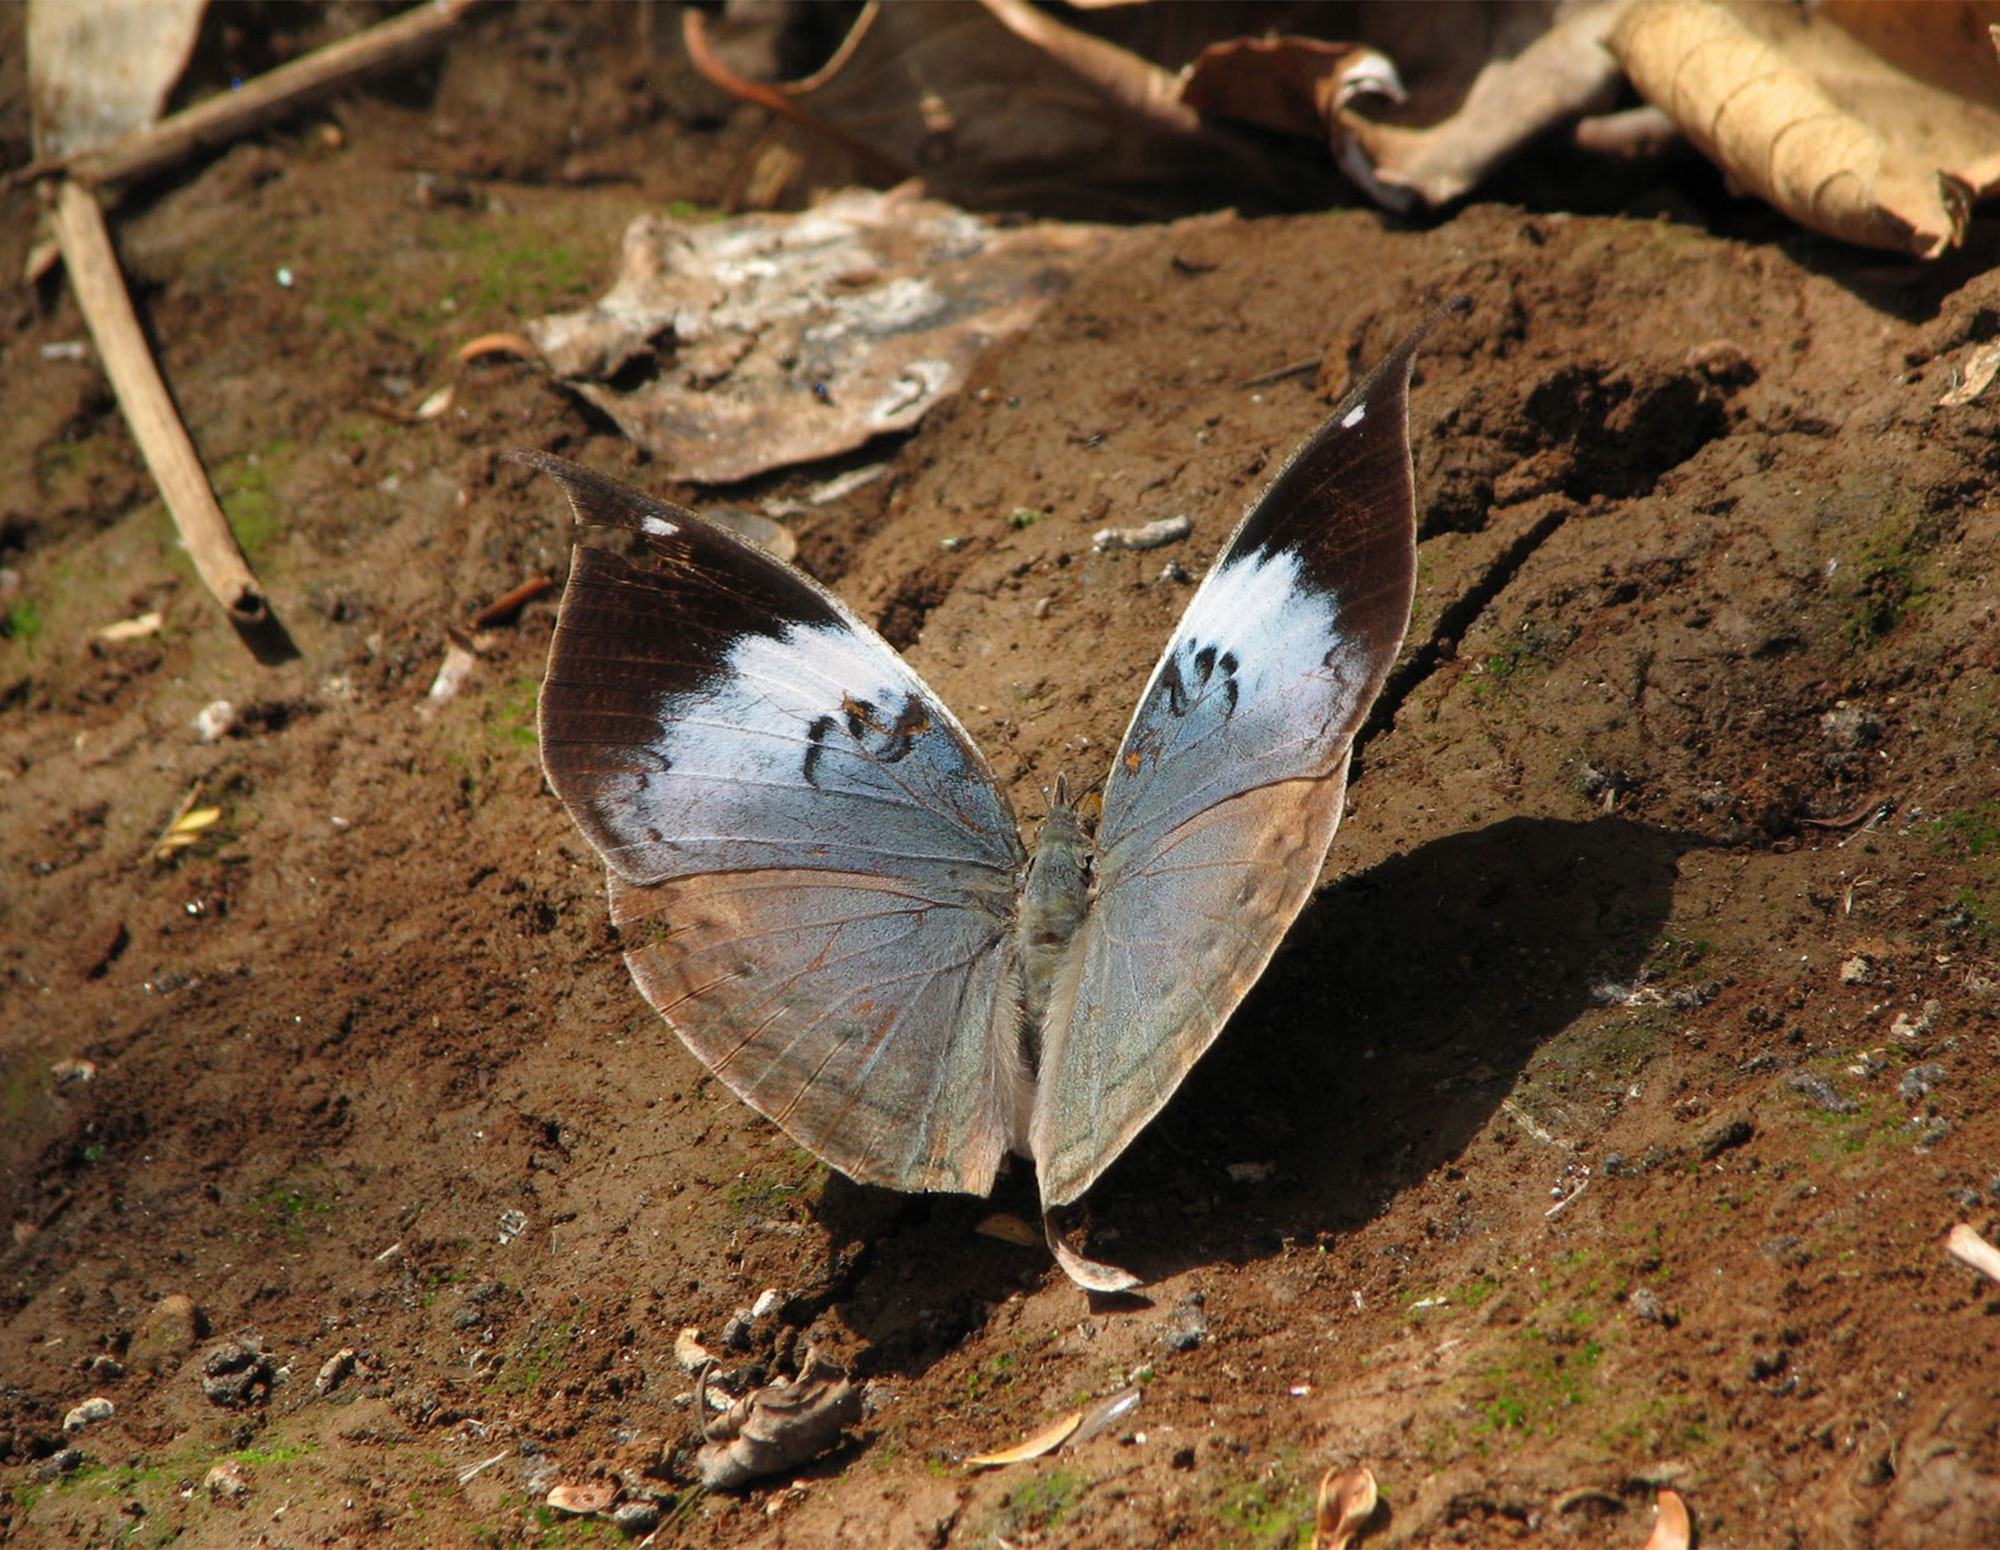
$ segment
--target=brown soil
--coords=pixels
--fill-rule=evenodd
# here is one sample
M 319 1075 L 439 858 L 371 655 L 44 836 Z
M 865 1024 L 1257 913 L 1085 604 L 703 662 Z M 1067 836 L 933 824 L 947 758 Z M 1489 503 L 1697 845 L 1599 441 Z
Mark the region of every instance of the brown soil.
M 1293 1545 L 1326 1465 L 1367 1462 L 1391 1499 L 1384 1545 L 1642 1544 L 1658 1486 L 1685 1495 L 1709 1545 L 1940 1546 L 2000 1543 L 2000 1292 L 1944 1257 L 1946 1229 L 2000 1216 L 2000 641 L 1993 407 L 1933 408 L 1964 349 L 2000 328 L 1990 231 L 1972 256 L 1918 269 L 1784 233 L 1698 176 L 1587 218 L 1484 203 L 1427 232 L 1364 211 L 1141 228 L 892 456 L 893 476 L 814 516 L 803 559 L 893 633 L 990 754 L 1024 815 L 1056 772 L 1094 776 L 1187 593 L 1154 556 L 1092 554 L 1096 526 L 1189 512 L 1196 575 L 1261 477 L 1433 298 L 1465 290 L 1478 309 L 1426 351 L 1412 402 L 1424 539 L 1417 629 L 1362 755 L 1326 887 L 1216 1049 L 1090 1199 L 1087 1244 L 1150 1278 L 1143 1301 L 1094 1307 L 1034 1249 L 974 1231 L 994 1209 L 1031 1214 L 1031 1181 L 1006 1179 L 995 1202 L 891 1196 L 831 1177 L 706 1077 L 630 988 L 607 920 L 599 866 L 539 777 L 531 724 L 553 599 L 486 633 L 465 692 L 426 702 L 451 632 L 527 576 L 561 577 L 570 538 L 554 489 L 495 459 L 510 445 L 555 448 L 673 491 L 525 365 L 482 363 L 442 419 L 403 424 L 367 406 L 423 398 L 464 340 L 600 291 L 634 212 L 724 200 L 764 125 L 708 96 L 623 7 L 482 12 L 447 61 L 224 154 L 128 202 L 116 225 L 166 372 L 298 656 L 260 666 L 195 583 L 96 365 L 46 352 L 84 329 L 59 284 L 7 304 L 0 385 L 0 792 L 0 1183 L 0 1539 L 24 1544 L 615 1544 L 620 1529 L 542 1506 L 549 1484 L 603 1478 L 665 1510 L 658 1545 Z M 695 1491 L 683 1326 L 710 1343 L 767 1288 L 780 1295 L 724 1365 L 747 1380 L 791 1372 L 811 1339 L 869 1382 L 867 1419 L 839 1451 L 740 1498 Z M 1042 1463 L 972 1477 L 959 1463 L 1135 1379 L 1144 1405 L 1098 1439 Z M 254 1335 L 272 1372 L 226 1408 L 204 1394 L 205 1352 Z M 222 821 L 166 863 L 151 843 L 195 786 Z M 15 12 L 0 134 L 17 162 L 27 135 Z M 20 272 L 32 195 L 0 199 L 0 273 Z M 214 699 L 239 708 L 237 731 L 204 744 L 190 723 Z M 107 644 L 97 627 L 157 608 L 159 634 Z M 100 1393 L 116 1414 L 69 1434 L 65 1414 Z M 202 1334 L 174 1330 L 161 1302 L 193 1300 Z M 1319 375 L 1244 385 L 1307 358 Z M 234 1460 L 244 1494 L 202 1487 Z

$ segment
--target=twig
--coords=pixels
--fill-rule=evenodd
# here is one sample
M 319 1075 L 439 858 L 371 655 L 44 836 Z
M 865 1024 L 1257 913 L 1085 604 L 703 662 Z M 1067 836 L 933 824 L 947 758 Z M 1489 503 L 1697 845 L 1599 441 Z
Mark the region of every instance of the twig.
M 233 537 L 198 456 L 168 394 L 131 305 L 96 194 L 71 180 L 60 186 L 55 209 L 56 230 L 76 298 L 126 420 L 178 528 L 200 578 L 241 630 L 263 630 L 271 622 L 267 603 Z
M 2000 1284 L 2000 1252 L 1987 1242 L 1968 1224 L 1960 1223 L 1953 1227 L 1947 1237 L 1945 1246 L 1948 1253 L 1961 1263 Z
M 92 188 L 129 182 L 173 166 L 200 150 L 224 144 L 366 75 L 409 63 L 436 48 L 476 0 L 432 0 L 385 22 L 261 75 L 234 91 L 218 95 L 159 122 L 65 157 L 46 158 L 20 170 L 7 180 L 10 185 L 67 172 L 71 178 Z
M 473 624 L 476 629 L 484 629 L 511 621 L 527 603 L 552 589 L 555 583 L 547 576 L 537 576 L 529 579 L 489 603 L 474 616 Z

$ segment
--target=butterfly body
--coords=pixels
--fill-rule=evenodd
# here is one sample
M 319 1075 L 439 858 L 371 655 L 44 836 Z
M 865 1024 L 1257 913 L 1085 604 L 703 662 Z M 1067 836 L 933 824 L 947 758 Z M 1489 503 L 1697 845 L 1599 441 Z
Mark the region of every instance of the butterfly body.
M 687 512 L 544 454 L 515 454 L 562 482 L 580 521 L 643 533 L 652 563 L 577 549 L 540 705 L 543 763 L 551 784 L 605 861 L 634 980 L 700 1059 L 739 1095 L 850 1177 L 906 1190 L 987 1192 L 1007 1151 L 1033 1158 L 1046 1208 L 1076 1200 L 1161 1107 L 1261 972 L 1314 885 L 1339 820 L 1353 738 L 1401 643 L 1414 586 L 1414 512 L 1406 428 L 1406 386 L 1419 333 L 1394 352 L 1286 466 L 1222 550 L 1155 667 L 1110 770 L 1094 835 L 1059 790 L 1031 859 L 989 765 L 946 706 L 881 638 L 809 578 Z M 1132 1284 L 1055 1242 L 1066 1271 L 1091 1286 Z

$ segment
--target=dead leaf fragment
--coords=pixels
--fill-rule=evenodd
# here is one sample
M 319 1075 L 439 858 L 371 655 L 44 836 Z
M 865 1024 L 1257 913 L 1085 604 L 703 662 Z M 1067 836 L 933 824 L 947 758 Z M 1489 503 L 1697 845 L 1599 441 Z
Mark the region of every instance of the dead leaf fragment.
M 1118 239 L 1103 227 L 1041 223 L 1005 227 L 910 193 L 850 190 L 796 214 L 750 215 L 727 221 L 644 215 L 627 227 L 618 278 L 593 306 L 536 320 L 527 329 L 553 370 L 682 480 L 728 484 L 776 468 L 850 452 L 878 435 L 909 428 L 960 387 L 973 364 L 989 347 L 1026 330 L 1079 267 Z
M 968 1456 L 965 1461 L 968 1467 L 975 1469 L 996 1468 L 1034 1460 L 1056 1450 L 1079 1428 L 1083 1419 L 1082 1411 L 1074 1411 L 1014 1446 L 993 1452 Z
M 2000 339 L 1995 339 L 1973 349 L 1962 367 L 1954 367 L 1954 385 L 1937 402 L 1937 407 L 1960 407 L 1977 399 L 1986 389 L 2000 370 Z
M 977 1234 L 1023 1247 L 1035 1247 L 1040 1241 L 1040 1237 L 1032 1226 L 1019 1216 L 1011 1213 L 994 1213 L 981 1220 L 974 1229 Z
M 1375 1477 L 1366 1466 L 1357 1466 L 1344 1472 L 1329 1468 L 1321 1480 L 1317 1505 L 1313 1550 L 1344 1550 L 1372 1519 L 1379 1503 L 1379 1493 Z
M 156 610 L 138 616 L 100 627 L 95 633 L 98 639 L 110 643 L 114 643 L 143 638 L 158 633 L 163 625 L 163 614 Z
M 198 842 L 206 831 L 223 817 L 223 809 L 216 807 L 196 808 L 194 804 L 198 797 L 200 786 L 198 781 L 188 792 L 174 815 L 153 844 L 151 854 L 155 862 L 164 862 L 179 851 Z
M 1671 1489 L 1662 1489 L 1656 1500 L 1656 1515 L 1652 1533 L 1643 1550 L 1690 1550 L 1692 1527 L 1690 1515 L 1680 1496 Z
M 759 1477 L 794 1467 L 833 1446 L 843 1429 L 860 1422 L 863 1396 L 838 1366 L 813 1352 L 796 1379 L 774 1383 L 751 1391 L 705 1428 L 706 1439 L 695 1459 L 703 1486 L 711 1491 L 736 1490 Z M 706 1412 L 706 1370 L 697 1384 L 697 1413 Z
M 545 1500 L 547 1507 L 570 1516 L 590 1516 L 607 1510 L 617 1498 L 617 1487 L 605 1482 L 592 1482 L 578 1485 L 560 1484 L 550 1489 Z
M 1715 0 L 1660 0 L 1626 11 L 1610 43 L 1639 92 L 1667 112 L 1694 143 L 1740 187 L 1765 200 L 1804 226 L 1840 240 L 1932 258 L 1962 240 L 1973 202 L 2000 187 L 2000 110 L 1903 73 L 1825 17 L 1781 6 L 1730 7 Z M 1990 53 L 1983 63 L 2000 80 Z
M 1953 1227 L 1947 1237 L 1945 1246 L 1948 1253 L 1962 1264 L 1983 1274 L 2000 1285 L 2000 1249 L 1996 1249 L 1968 1224 L 1960 1223 Z

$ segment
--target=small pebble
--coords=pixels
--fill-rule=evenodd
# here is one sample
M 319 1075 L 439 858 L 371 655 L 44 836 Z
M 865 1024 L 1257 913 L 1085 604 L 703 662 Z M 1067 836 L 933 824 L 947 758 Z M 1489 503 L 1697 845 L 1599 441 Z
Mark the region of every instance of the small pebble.
M 251 1479 L 244 1465 L 237 1461 L 225 1459 L 211 1467 L 204 1476 L 203 1487 L 212 1497 L 233 1501 L 240 1501 L 247 1497 L 251 1488 Z
M 1789 1079 L 1789 1087 L 1808 1095 L 1823 1112 L 1844 1114 L 1858 1112 L 1859 1105 L 1852 1100 L 1842 1097 L 1829 1078 L 1818 1072 L 1795 1072 Z
M 268 1399 L 274 1380 L 273 1368 L 254 1339 L 226 1339 L 211 1348 L 203 1359 L 203 1390 L 212 1404 L 227 1408 L 241 1408 Z
M 173 1294 L 163 1298 L 151 1309 L 135 1334 L 127 1350 L 127 1363 L 134 1370 L 141 1372 L 163 1372 L 177 1366 L 189 1355 L 203 1332 L 204 1321 L 194 1301 L 182 1294 Z
M 1873 966 L 1872 961 L 1865 955 L 1857 954 L 1842 962 L 1839 972 L 1841 983 L 1850 985 L 1867 983 L 1870 978 Z
M 783 1306 L 784 1297 L 776 1288 L 767 1288 L 757 1298 L 750 1311 L 752 1320 L 762 1319 L 775 1313 Z
M 749 1349 L 752 1318 L 749 1309 L 738 1309 L 724 1325 L 721 1338 L 724 1345 L 734 1350 L 742 1351 Z
M 323 1395 L 335 1388 L 353 1370 L 356 1354 L 354 1348 L 342 1348 L 322 1364 L 315 1379 L 315 1391 Z
M 99 1381 L 114 1381 L 123 1377 L 125 1372 L 124 1366 L 114 1358 L 105 1354 L 100 1354 L 92 1358 L 87 1370 L 90 1376 Z
M 81 1450 L 73 1446 L 60 1449 L 34 1466 L 30 1473 L 33 1480 L 40 1482 L 53 1481 L 78 1469 L 85 1461 L 85 1456 Z
M 85 1400 L 67 1413 L 62 1424 L 65 1431 L 77 1432 L 97 1422 L 108 1419 L 116 1412 L 112 1401 L 106 1398 L 94 1396 Z
M 1203 1295 L 1197 1292 L 1177 1303 L 1167 1317 L 1162 1334 L 1163 1341 L 1170 1349 L 1178 1351 L 1191 1351 L 1198 1348 L 1209 1332 L 1209 1326 L 1203 1311 Z
M 234 705 L 227 699 L 218 699 L 203 707 L 193 719 L 192 725 L 203 743 L 213 743 L 228 735 L 237 726 L 238 718 Z
M 1907 1100 L 1915 1101 L 1926 1096 L 1935 1088 L 1943 1084 L 1947 1074 L 1944 1065 L 1934 1062 L 1927 1062 L 1911 1068 L 1905 1072 L 1899 1084 L 1899 1094 Z
M 660 1505 L 656 1502 L 648 1500 L 632 1500 L 621 1503 L 610 1514 L 612 1522 L 622 1531 L 629 1535 L 636 1536 L 648 1533 L 657 1527 L 663 1517 Z

